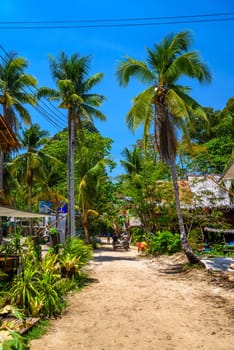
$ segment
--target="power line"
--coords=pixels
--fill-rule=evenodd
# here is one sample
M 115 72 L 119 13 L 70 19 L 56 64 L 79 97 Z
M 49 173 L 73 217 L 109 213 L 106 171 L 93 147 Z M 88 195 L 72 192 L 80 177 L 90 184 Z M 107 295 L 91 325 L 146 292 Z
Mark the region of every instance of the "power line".
M 130 21 L 139 20 L 137 21 L 150 20 L 150 18 L 129 19 L 105 20 L 75 20 L 55 21 L 29 22 L 31 21 L 25 22 L 8 22 L 9 23 L 24 24 L 30 24 L 26 26 L 16 25 L 18 26 L 1 26 L 3 24 L 8 24 L 5 22 L 0 22 L 0 28 L 1 29 L 15 30 L 14 29 L 20 30 L 35 29 L 71 29 L 80 28 L 78 29 L 87 28 L 100 28 L 123 27 L 133 27 L 148 26 L 163 25 L 178 24 L 199 23 L 218 22 L 233 21 L 234 17 L 227 17 L 223 18 L 199 19 L 189 20 L 175 21 L 157 22 L 135 23 L 127 23 Z M 69 25 L 45 25 L 41 26 L 38 24 L 59 23 L 80 23 L 83 22 L 91 22 L 89 23 L 98 22 L 104 22 L 100 24 Z M 198 17 L 215 16 L 213 15 L 200 15 L 196 16 L 188 16 L 166 17 L 163 18 L 174 18 L 172 19 L 181 18 Z M 117 21 L 123 21 L 127 22 L 118 24 L 114 23 L 108 24 L 102 24 L 108 22 L 115 22 Z M 226 15 L 230 16 L 234 14 L 234 13 L 230 13 Z M 164 19 L 159 17 L 154 19 Z M 39 25 L 29 25 L 33 23 Z
M 130 18 L 108 19 L 97 19 L 71 20 L 59 20 L 37 21 L 0 21 L 0 24 L 39 24 L 58 23 L 80 23 L 107 22 L 117 22 L 122 21 L 126 22 L 131 21 L 142 21 L 153 20 L 170 19 L 191 18 L 209 17 L 218 16 L 229 16 L 234 15 L 234 12 L 228 12 L 226 13 L 214 13 L 208 14 L 188 15 L 180 16 L 148 17 Z
M 59 113 L 62 117 L 65 117 L 63 113 L 59 110 L 47 99 L 46 98 L 47 103 L 57 112 L 55 113 Z M 0 43 L 0 47 L 6 56 L 11 59 L 11 56 L 9 54 L 1 44 Z M 40 90 L 36 87 L 35 86 L 36 91 L 38 91 Z M 45 102 L 42 101 L 42 102 L 45 106 Z M 4 60 L 3 56 L 2 59 Z M 51 110 L 51 108 L 48 109 Z M 6 63 L 6 60 L 5 61 Z
M 52 125 L 58 130 L 61 130 L 61 121 L 60 122 L 60 123 L 48 113 L 49 112 L 45 110 L 42 106 L 38 105 L 39 106 L 34 106 L 32 105 L 33 108 L 38 112 Z M 63 126 L 62 128 L 64 128 L 67 126 Z
M 56 113 L 43 101 L 41 99 L 41 104 L 44 105 L 47 109 L 47 110 L 38 103 L 37 106 L 33 106 L 32 104 L 32 107 L 44 117 L 45 117 L 48 122 L 59 130 L 60 128 L 61 130 L 61 124 L 65 123 L 65 125 L 62 127 L 64 128 L 66 124 L 63 119 L 62 121 L 61 118 L 57 114 L 58 111 L 63 117 L 64 118 L 65 117 L 50 101 L 46 100 L 51 106 L 55 109 Z M 0 43 L 0 48 L 8 58 L 12 58 L 9 54 Z M 5 63 L 7 63 L 6 59 L 4 57 L 0 56 L 3 61 L 5 61 Z M 34 92 L 31 87 L 28 87 L 31 92 L 34 93 Z M 25 89 L 22 89 L 23 92 L 27 93 Z M 52 112 L 54 114 L 50 114 L 48 111 L 48 110 Z M 38 92 L 38 88 L 36 87 L 35 88 Z

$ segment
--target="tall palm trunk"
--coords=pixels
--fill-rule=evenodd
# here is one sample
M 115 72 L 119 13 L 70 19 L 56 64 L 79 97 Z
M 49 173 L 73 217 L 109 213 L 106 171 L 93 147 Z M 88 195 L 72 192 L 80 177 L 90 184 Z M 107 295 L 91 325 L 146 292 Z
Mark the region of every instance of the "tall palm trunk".
M 3 168 L 4 158 L 4 154 L 3 150 L 0 150 L 0 197 L 4 196 L 3 195 Z
M 177 179 L 176 169 L 173 157 L 170 157 L 170 167 L 173 184 L 174 190 L 175 199 L 177 214 L 180 233 L 181 246 L 188 260 L 191 264 L 198 264 L 202 266 L 203 266 L 203 264 L 200 260 L 193 252 L 188 242 L 185 230 L 180 202 L 179 193 L 179 189 Z
M 83 220 L 83 225 L 85 237 L 85 240 L 86 244 L 90 244 L 91 243 L 90 240 L 89 225 L 87 218 L 85 217 Z
M 161 157 L 167 162 L 170 168 L 173 185 L 178 221 L 179 228 L 180 232 L 180 236 L 181 246 L 188 260 L 192 264 L 197 264 L 203 266 L 203 264 L 197 256 L 193 252 L 188 242 L 184 224 L 180 202 L 179 194 L 179 190 L 175 163 L 176 151 L 176 142 L 173 125 L 171 124 L 168 111 L 165 109 L 164 100 L 162 101 L 158 101 L 156 108 L 158 118 L 157 118 L 156 122 L 159 133 L 158 137 Z
M 3 166 L 4 158 L 4 154 L 3 150 L 0 149 L 0 199 L 4 198 L 3 197 L 3 190 L 4 192 L 3 185 Z M 3 238 L 3 229 L 1 224 L 2 220 L 2 217 L 0 217 L 0 244 Z
M 31 173 L 29 180 L 29 211 L 32 212 L 32 195 L 33 179 L 33 174 Z M 31 218 L 29 219 L 30 225 L 29 224 L 30 228 L 30 235 L 34 234 L 33 233 L 33 219 Z
M 74 119 L 72 116 L 72 110 L 73 109 L 69 108 L 68 113 L 68 160 L 67 165 L 68 163 L 68 170 L 67 168 L 68 173 L 67 178 L 68 182 L 67 186 L 68 190 L 67 189 L 68 195 L 68 235 L 71 237 L 75 236 L 75 198 L 74 200 L 75 195 L 74 190 L 75 186 L 74 181 L 74 169 L 75 147 L 75 124 Z
M 4 157 L 5 153 L 1 148 L 0 153 L 0 197 L 4 196 L 3 195 L 4 189 L 4 182 L 3 184 L 4 178 Z M 3 110 L 3 116 L 6 121 L 7 118 L 7 111 L 5 103 L 3 101 L 4 101 L 4 97 L 2 97 L 2 100 L 1 102 Z

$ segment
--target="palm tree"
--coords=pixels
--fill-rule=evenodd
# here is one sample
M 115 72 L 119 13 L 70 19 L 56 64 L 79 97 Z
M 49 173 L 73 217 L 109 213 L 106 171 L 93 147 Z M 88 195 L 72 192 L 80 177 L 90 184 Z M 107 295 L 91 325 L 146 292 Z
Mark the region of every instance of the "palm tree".
M 133 151 L 131 152 L 126 146 L 122 152 L 123 157 L 124 155 L 125 160 L 120 160 L 121 164 L 124 168 L 126 171 L 128 175 L 134 175 L 138 174 L 142 171 L 143 167 L 143 157 L 141 149 L 138 147 L 134 147 Z
M 99 192 L 102 181 L 106 176 L 105 171 L 105 167 L 108 163 L 109 160 L 101 159 L 95 162 L 97 163 L 91 165 L 89 160 L 87 163 L 88 168 L 86 172 L 82 178 L 79 184 L 79 200 L 81 208 L 83 228 L 84 228 L 85 238 L 86 243 L 88 244 L 90 243 L 89 222 L 90 217 L 96 217 L 100 214 L 96 210 L 92 208 Z M 93 161 L 90 162 L 93 163 Z
M 105 98 L 102 95 L 89 92 L 94 88 L 96 84 L 100 82 L 103 77 L 103 73 L 97 73 L 90 77 L 88 75 L 90 68 L 90 56 L 80 56 L 78 53 L 71 55 L 70 59 L 64 52 L 61 52 L 60 56 L 56 59 L 50 55 L 50 69 L 57 86 L 57 90 L 46 88 L 39 89 L 38 96 L 39 98 L 43 96 L 61 100 L 59 107 L 67 110 L 68 128 L 68 143 L 67 172 L 68 204 L 68 231 L 70 236 L 75 236 L 75 220 L 74 169 L 74 156 L 76 141 L 76 130 L 82 130 L 82 121 L 87 120 L 93 123 L 93 117 L 97 117 L 101 120 L 105 120 L 107 118 L 96 107 L 100 107 Z
M 162 160 L 164 160 L 170 167 L 174 190 L 180 234 L 182 247 L 190 263 L 200 263 L 200 260 L 193 253 L 188 243 L 184 225 L 180 203 L 175 162 L 177 149 L 176 128 L 182 128 L 183 131 L 186 123 L 191 122 L 194 116 L 198 117 L 205 118 L 205 113 L 201 106 L 193 99 L 188 95 L 190 88 L 180 85 L 179 81 L 181 77 L 187 77 L 196 79 L 201 83 L 211 81 L 211 75 L 208 68 L 200 59 L 198 52 L 189 50 L 192 40 L 190 33 L 186 31 L 176 34 L 172 33 L 164 38 L 160 44 L 156 44 L 152 50 L 147 49 L 148 56 L 147 63 L 127 57 L 119 63 L 117 70 L 117 77 L 121 86 L 127 86 L 131 77 L 135 77 L 147 85 L 146 89 L 134 98 L 134 104 L 128 113 L 126 118 L 127 124 L 130 129 L 135 130 L 140 124 L 144 124 L 144 134 L 146 139 L 153 122 L 155 141 L 156 145 Z
M 47 168 L 46 164 L 51 157 L 39 149 L 43 146 L 47 141 L 48 132 L 40 129 L 40 126 L 37 124 L 33 124 L 30 128 L 23 131 L 23 135 L 20 139 L 22 147 L 26 152 L 19 155 L 7 164 L 7 168 L 13 176 L 19 180 L 21 184 L 28 186 L 28 205 L 29 211 L 32 211 L 33 184 L 35 180 L 39 183 L 42 182 L 46 182 L 47 176 Z
M 29 113 L 24 106 L 26 104 L 36 105 L 36 100 L 35 96 L 31 93 L 27 91 L 27 88 L 35 87 L 38 84 L 35 78 L 29 74 L 26 74 L 25 71 L 28 65 L 27 61 L 21 57 L 17 57 L 17 55 L 13 53 L 7 54 L 6 52 L 6 57 L 2 58 L 2 62 L 0 65 L 0 103 L 3 108 L 3 116 L 6 121 L 11 128 L 13 132 L 17 132 L 18 127 L 19 123 L 17 117 L 20 117 L 25 124 L 28 125 L 31 123 L 31 118 Z M 3 168 L 4 152 L 0 151 L 0 190 L 3 189 Z

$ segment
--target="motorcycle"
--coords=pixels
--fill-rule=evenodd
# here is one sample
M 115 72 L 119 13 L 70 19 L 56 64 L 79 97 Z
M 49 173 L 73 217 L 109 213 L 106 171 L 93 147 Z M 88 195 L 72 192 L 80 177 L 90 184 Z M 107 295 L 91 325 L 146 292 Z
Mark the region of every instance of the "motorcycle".
M 129 242 L 127 238 L 125 236 L 125 239 L 124 237 L 122 241 L 123 247 L 125 250 L 126 251 L 130 250 L 129 249 Z
M 126 238 L 124 237 L 125 238 L 114 240 L 113 241 L 113 249 L 115 250 L 119 248 L 123 248 L 126 251 L 128 251 L 130 246 L 129 247 L 129 242 L 127 238 L 126 236 Z

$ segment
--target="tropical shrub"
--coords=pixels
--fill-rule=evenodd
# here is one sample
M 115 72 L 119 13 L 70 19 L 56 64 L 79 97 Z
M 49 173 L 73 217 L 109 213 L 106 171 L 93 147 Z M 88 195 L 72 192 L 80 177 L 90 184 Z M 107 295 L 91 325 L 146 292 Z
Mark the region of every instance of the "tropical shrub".
M 62 277 L 74 278 L 78 281 L 82 277 L 83 273 L 82 268 L 92 257 L 93 250 L 92 245 L 88 245 L 84 243 L 84 241 L 76 237 L 72 237 L 66 241 L 63 247 L 60 251 L 58 255 L 58 263 L 60 267 Z
M 3 341 L 5 342 L 0 343 L 0 350 L 29 350 L 30 348 L 29 344 L 27 339 L 18 333 L 13 331 L 6 331 L 8 334 L 8 338 L 10 339 Z
M 82 286 L 84 282 L 84 274 L 82 270 L 83 266 L 92 258 L 92 247 L 86 244 L 81 240 L 77 238 L 70 238 L 61 248 L 58 255 L 53 252 L 49 252 L 44 256 L 42 260 L 38 260 L 35 253 L 35 247 L 31 239 L 26 242 L 27 248 L 21 255 L 22 271 L 6 284 L 4 284 L 0 294 L 1 298 L 0 302 L 2 306 L 9 304 L 13 305 L 22 310 L 25 316 L 31 316 L 48 317 L 60 315 L 66 303 L 63 297 L 67 294 L 69 290 Z
M 39 261 L 34 260 L 33 255 L 32 256 L 30 248 L 22 257 L 22 272 L 13 279 L 7 294 L 7 301 L 24 310 L 26 315 L 37 316 L 39 315 L 51 317 L 49 316 L 60 314 L 62 310 L 63 306 L 62 298 L 57 289 L 56 284 L 61 277 L 54 266 L 55 260 L 53 256 L 45 257 L 42 263 Z
M 62 276 L 66 276 L 68 277 L 75 276 L 79 276 L 81 271 L 80 269 L 81 267 L 80 258 L 70 253 L 64 253 L 66 254 L 62 254 L 59 259 L 59 262 L 61 269 Z
M 72 237 L 66 241 L 58 259 L 60 260 L 62 256 L 68 254 L 72 257 L 73 257 L 79 258 L 79 265 L 80 267 L 87 263 L 91 260 L 93 254 L 93 250 L 91 245 L 88 245 L 84 243 L 84 241 L 76 237 Z
M 131 229 L 132 237 L 132 241 L 133 243 L 145 241 L 147 238 L 147 234 L 145 230 L 139 227 L 135 227 Z
M 159 231 L 154 235 L 149 236 L 149 238 L 147 242 L 148 244 L 148 252 L 154 255 L 161 254 L 172 254 L 177 252 L 181 250 L 180 238 L 179 234 L 174 234 L 168 231 Z

